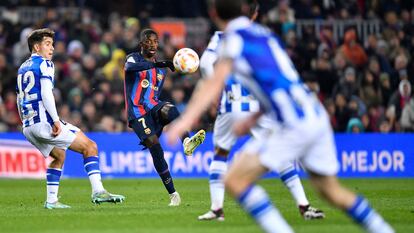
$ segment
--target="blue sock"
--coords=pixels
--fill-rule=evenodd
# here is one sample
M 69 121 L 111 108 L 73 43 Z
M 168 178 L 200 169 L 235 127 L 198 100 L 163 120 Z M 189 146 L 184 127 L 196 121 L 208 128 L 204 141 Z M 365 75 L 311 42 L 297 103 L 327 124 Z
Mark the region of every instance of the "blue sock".
M 46 172 L 47 188 L 47 202 L 50 203 L 54 203 L 58 201 L 58 190 L 60 181 L 61 173 L 62 175 L 62 171 L 61 169 L 53 168 L 48 168 Z
M 274 207 L 264 189 L 256 185 L 252 185 L 245 190 L 238 198 L 240 204 L 255 220 L 261 227 L 265 232 L 274 232 L 293 233 L 292 229 L 283 218 L 280 214 L 278 210 Z
M 101 192 L 105 190 L 102 183 L 101 178 L 101 172 L 99 166 L 99 158 L 96 156 L 92 156 L 84 158 L 84 168 L 86 172 L 87 173 L 92 187 L 92 193 Z
M 390 233 L 394 232 L 388 223 L 386 223 L 382 217 L 373 209 L 371 207 L 366 199 L 361 196 L 358 196 L 355 201 L 353 205 L 347 210 L 348 215 L 356 222 L 365 228 L 368 232 L 377 233 Z
M 149 150 L 153 159 L 154 166 L 160 177 L 163 183 L 169 194 L 171 194 L 175 192 L 176 191 L 174 187 L 173 180 L 170 173 L 168 169 L 168 166 L 165 160 L 164 156 L 164 152 L 160 144 L 157 144 L 152 146 Z

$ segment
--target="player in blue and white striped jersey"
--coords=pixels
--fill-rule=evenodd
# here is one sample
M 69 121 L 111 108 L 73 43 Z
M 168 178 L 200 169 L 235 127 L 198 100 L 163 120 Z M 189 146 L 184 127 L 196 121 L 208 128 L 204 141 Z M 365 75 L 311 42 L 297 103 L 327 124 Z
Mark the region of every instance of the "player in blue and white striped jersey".
M 390 233 L 394 232 L 391 226 L 374 210 L 370 206 L 366 200 L 341 186 L 336 176 L 339 167 L 336 158 L 336 150 L 332 131 L 327 114 L 322 105 L 318 100 L 304 85 L 286 52 L 282 49 L 275 35 L 262 26 L 251 22 L 247 17 L 247 0 L 215 0 L 215 7 L 218 18 L 217 22 L 220 28 L 225 30 L 225 38 L 220 44 L 217 63 L 214 69 L 214 76 L 205 82 L 204 88 L 198 92 L 192 98 L 180 120 L 174 123 L 169 130 L 169 140 L 173 141 L 186 130 L 193 125 L 207 107 L 220 93 L 229 74 L 233 72 L 240 83 L 248 89 L 258 100 L 266 113 L 271 115 L 274 121 L 270 133 L 258 138 L 253 138 L 246 144 L 237 160 L 231 166 L 225 178 L 225 187 L 239 203 L 256 221 L 265 232 L 280 232 L 289 233 L 294 231 L 271 202 L 265 190 L 255 183 L 265 173 L 269 170 L 277 171 L 287 162 L 298 158 L 308 173 L 312 184 L 322 196 L 334 206 L 344 211 L 368 232 L 374 233 Z M 238 123 L 234 126 L 237 134 L 242 134 L 254 126 L 261 115 L 260 111 L 247 120 Z
M 213 139 L 215 150 L 215 154 L 209 168 L 209 180 L 211 204 L 210 210 L 206 213 L 198 217 L 199 220 L 212 220 L 216 219 L 220 221 L 224 220 L 224 213 L 223 209 L 224 199 L 224 187 L 223 178 L 227 170 L 227 159 L 230 151 L 239 137 L 233 133 L 234 123 L 243 118 L 247 118 L 260 110 L 259 102 L 249 93 L 249 91 L 236 81 L 233 74 L 227 80 L 223 90 L 218 108 L 218 113 L 214 124 Z M 313 207 L 309 203 L 298 175 L 293 164 L 289 162 L 280 170 L 278 170 L 281 180 L 289 190 L 295 200 L 300 212 L 305 219 L 319 219 L 325 217 L 323 211 Z M 223 38 L 223 33 L 217 30 L 212 37 L 205 51 L 201 57 L 200 64 L 200 68 L 203 77 L 208 77 L 212 75 L 214 71 L 214 64 L 217 59 L 217 48 L 220 42 Z M 254 137 L 260 138 L 264 132 L 270 129 L 273 121 L 268 117 L 263 117 L 255 127 L 251 128 L 249 133 Z M 251 13 L 250 18 L 254 21 L 258 13 L 258 4 L 254 3 L 250 5 Z
M 54 66 L 51 60 L 54 49 L 53 44 L 54 32 L 48 28 L 35 30 L 28 36 L 28 43 L 29 49 L 32 53 L 30 58 L 25 61 L 20 67 L 18 71 L 17 84 L 16 90 L 17 94 L 17 105 L 19 112 L 23 127 L 23 133 L 29 142 L 37 148 L 42 153 L 45 158 L 50 155 L 53 159 L 48 168 L 46 173 L 47 185 L 47 198 L 44 207 L 48 209 L 53 209 L 70 208 L 70 206 L 63 204 L 58 201 L 58 190 L 64 162 L 66 154 L 65 152 L 68 148 L 76 152 L 83 154 L 84 160 L 84 168 L 88 175 L 92 188 L 92 200 L 94 203 L 109 202 L 122 202 L 125 197 L 121 195 L 111 194 L 104 189 L 101 178 L 98 160 L 98 153 L 96 143 L 91 140 L 76 127 L 59 119 L 55 104 L 54 96 L 52 91 L 54 87 Z

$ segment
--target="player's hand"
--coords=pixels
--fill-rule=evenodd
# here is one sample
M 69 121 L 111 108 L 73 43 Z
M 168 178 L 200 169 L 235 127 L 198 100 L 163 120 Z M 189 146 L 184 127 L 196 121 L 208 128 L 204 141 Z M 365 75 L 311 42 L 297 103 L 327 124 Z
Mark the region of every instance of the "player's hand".
M 172 145 L 176 144 L 177 140 L 177 139 L 181 138 L 184 134 L 186 132 L 190 129 L 189 126 L 188 122 L 187 122 L 181 118 L 178 118 L 178 119 L 172 122 L 166 130 L 167 132 L 167 140 L 168 144 Z
M 60 121 L 55 121 L 53 125 L 52 126 L 52 136 L 54 137 L 58 136 L 61 132 L 62 128 L 61 130 L 61 125 Z
M 155 67 L 160 68 L 168 68 L 172 71 L 173 71 L 174 73 L 175 69 L 173 62 L 169 61 L 159 61 L 161 62 L 156 62 L 155 65 Z

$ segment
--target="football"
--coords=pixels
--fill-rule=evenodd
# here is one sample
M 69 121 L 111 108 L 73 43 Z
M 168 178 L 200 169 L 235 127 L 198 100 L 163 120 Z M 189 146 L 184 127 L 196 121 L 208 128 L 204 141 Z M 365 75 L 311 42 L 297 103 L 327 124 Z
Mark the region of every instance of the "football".
M 176 70 L 182 73 L 193 73 L 198 70 L 199 64 L 199 57 L 197 53 L 193 50 L 189 48 L 183 48 L 179 50 L 178 50 L 173 59 L 173 63 Z

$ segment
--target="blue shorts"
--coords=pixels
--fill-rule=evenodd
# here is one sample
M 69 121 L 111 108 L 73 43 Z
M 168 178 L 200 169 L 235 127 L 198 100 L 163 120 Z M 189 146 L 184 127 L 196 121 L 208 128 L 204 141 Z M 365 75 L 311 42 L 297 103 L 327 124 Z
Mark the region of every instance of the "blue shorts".
M 169 102 L 161 102 L 143 116 L 139 118 L 135 119 L 129 121 L 129 125 L 134 131 L 139 138 L 141 142 L 142 146 L 144 141 L 144 140 L 148 138 L 153 135 L 157 135 L 159 137 L 161 136 L 163 129 L 165 125 L 161 120 L 160 114 L 159 111 Z

